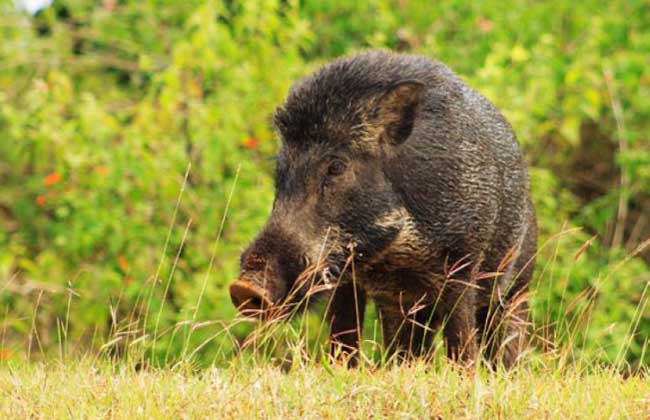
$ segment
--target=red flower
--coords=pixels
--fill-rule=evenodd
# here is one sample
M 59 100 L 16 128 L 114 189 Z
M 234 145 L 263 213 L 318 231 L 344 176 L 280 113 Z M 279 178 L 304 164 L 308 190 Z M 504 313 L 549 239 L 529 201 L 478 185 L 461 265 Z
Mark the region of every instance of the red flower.
M 109 170 L 107 166 L 105 165 L 97 165 L 94 169 L 96 173 L 103 176 L 108 174 L 109 172 Z
M 129 265 L 127 260 L 123 255 L 119 255 L 117 259 L 117 263 L 120 269 L 126 272 L 129 268 Z
M 487 33 L 492 31 L 494 25 L 492 21 L 482 16 L 478 16 L 476 20 L 476 23 L 478 27 L 480 32 Z
M 10 349 L 6 348 L 0 348 L 0 360 L 5 360 L 9 359 L 12 355 L 12 351 Z
M 42 195 L 38 195 L 35 199 L 35 203 L 39 206 L 41 207 L 45 205 L 47 201 L 47 200 L 46 196 Z
M 104 0 L 103 3 L 104 8 L 108 11 L 111 12 L 115 9 L 116 4 L 116 0 Z
M 55 184 L 59 182 L 63 178 L 61 174 L 55 171 L 46 176 L 43 181 L 46 186 L 50 186 Z
M 254 137 L 247 137 L 243 142 L 244 147 L 245 147 L 252 150 L 257 149 L 259 145 L 259 140 Z

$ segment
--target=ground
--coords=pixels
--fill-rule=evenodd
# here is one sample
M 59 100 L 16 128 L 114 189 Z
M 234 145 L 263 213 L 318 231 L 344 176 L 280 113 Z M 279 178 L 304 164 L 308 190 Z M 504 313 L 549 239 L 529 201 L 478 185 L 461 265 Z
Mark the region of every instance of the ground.
M 102 363 L 57 363 L 8 366 L 0 368 L 0 418 L 109 418 L 114 419 L 153 418 L 331 418 L 335 419 L 348 418 L 495 418 L 504 419 L 527 418 L 600 418 L 605 419 L 650 418 L 650 381 L 641 377 L 624 377 L 607 370 L 584 373 L 569 367 L 524 366 L 509 373 L 480 370 L 464 371 L 445 363 L 434 366 L 422 364 L 349 370 L 327 364 L 294 367 L 289 371 L 268 365 L 258 366 L 244 364 L 191 372 L 184 368 L 140 371 Z

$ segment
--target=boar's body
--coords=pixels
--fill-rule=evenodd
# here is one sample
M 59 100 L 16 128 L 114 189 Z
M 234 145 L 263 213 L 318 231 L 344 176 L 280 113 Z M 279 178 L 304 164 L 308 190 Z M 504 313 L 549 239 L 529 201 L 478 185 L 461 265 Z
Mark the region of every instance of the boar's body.
M 276 171 L 276 197 L 271 217 L 257 239 L 242 255 L 242 276 L 237 283 L 250 293 L 233 293 L 233 301 L 240 306 L 245 298 L 257 298 L 271 305 L 304 296 L 309 285 L 299 273 L 311 268 L 323 274 L 316 281 L 327 281 L 331 273 L 339 274 L 329 311 L 333 342 L 345 352 L 355 353 L 358 343 L 366 297 L 372 298 L 379 309 L 386 346 L 405 357 L 423 354 L 430 348 L 433 331 L 441 326 L 450 358 L 473 362 L 481 347 L 489 359 L 510 365 L 518 359 L 524 342 L 527 313 L 525 294 L 533 271 L 536 248 L 536 221 L 530 198 L 528 175 L 513 130 L 494 105 L 467 85 L 442 64 L 423 57 L 382 52 L 369 52 L 336 60 L 294 85 L 284 105 L 277 111 L 275 121 L 283 140 Z

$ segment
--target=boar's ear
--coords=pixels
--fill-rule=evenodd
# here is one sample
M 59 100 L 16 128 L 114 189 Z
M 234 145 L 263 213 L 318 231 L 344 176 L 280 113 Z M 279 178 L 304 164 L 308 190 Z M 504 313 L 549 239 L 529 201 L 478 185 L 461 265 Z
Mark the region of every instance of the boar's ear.
M 377 128 L 380 129 L 381 135 L 380 140 L 385 141 L 391 144 L 401 144 L 408 138 L 412 131 L 416 116 L 417 109 L 426 86 L 422 82 L 415 80 L 406 80 L 397 83 L 389 88 L 389 90 L 379 97 L 373 112 L 374 122 Z

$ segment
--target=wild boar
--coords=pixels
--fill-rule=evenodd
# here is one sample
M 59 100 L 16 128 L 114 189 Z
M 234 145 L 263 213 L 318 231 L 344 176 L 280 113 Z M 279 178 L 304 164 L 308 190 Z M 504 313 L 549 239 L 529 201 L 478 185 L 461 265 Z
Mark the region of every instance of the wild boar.
M 381 321 L 385 346 L 402 359 L 427 354 L 435 332 L 441 327 L 449 358 L 470 365 L 482 355 L 493 363 L 502 362 L 508 367 L 518 359 L 525 341 L 527 313 L 526 294 L 536 260 L 536 218 L 529 191 L 529 176 L 514 132 L 497 108 L 440 62 L 421 56 L 371 51 L 334 60 L 293 85 L 284 104 L 275 111 L 274 122 L 282 142 L 276 161 L 275 196 L 270 217 L 259 235 L 241 256 L 241 275 L 230 287 L 232 301 L 244 314 L 267 313 L 300 303 L 313 288 L 334 288 L 327 310 L 333 353 L 347 355 L 351 364 L 356 363 L 367 297 L 375 302 Z

